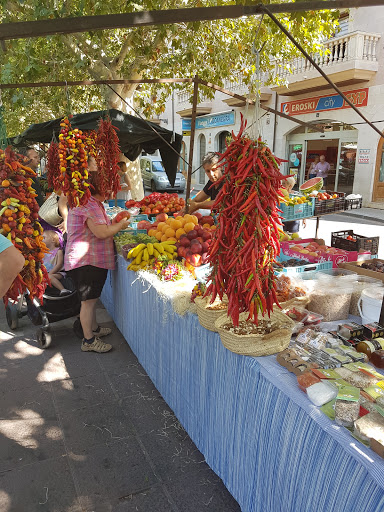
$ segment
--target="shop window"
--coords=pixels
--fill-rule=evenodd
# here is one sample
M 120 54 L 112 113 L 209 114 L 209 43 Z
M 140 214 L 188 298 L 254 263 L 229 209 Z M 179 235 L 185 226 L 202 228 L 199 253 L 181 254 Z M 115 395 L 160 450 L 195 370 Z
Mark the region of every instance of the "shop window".
M 341 192 L 348 194 L 352 193 L 354 180 L 356 162 L 357 146 L 357 142 L 342 142 L 340 150 L 340 158 L 338 171 L 337 190 Z
M 199 140 L 199 164 L 200 166 L 206 153 L 206 139 L 205 135 L 201 134 L 200 133 Z M 205 176 L 206 178 L 205 172 L 203 168 L 202 167 L 199 171 L 199 181 L 200 185 L 205 183 Z

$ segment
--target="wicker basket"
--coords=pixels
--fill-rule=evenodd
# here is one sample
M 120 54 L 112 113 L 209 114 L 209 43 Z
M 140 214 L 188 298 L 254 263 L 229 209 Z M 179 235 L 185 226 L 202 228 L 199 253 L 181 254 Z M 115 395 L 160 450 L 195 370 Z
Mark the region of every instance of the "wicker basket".
M 261 335 L 239 335 L 232 333 L 222 327 L 230 321 L 226 315 L 221 316 L 215 321 L 215 326 L 223 344 L 229 350 L 238 354 L 252 356 L 256 357 L 274 354 L 280 352 L 288 347 L 291 339 L 293 327 L 296 323 L 287 316 L 279 311 L 273 311 L 270 318 L 283 326 L 269 334 Z M 240 321 L 248 319 L 248 313 L 240 313 Z
M 280 303 L 280 305 L 282 309 L 286 309 L 288 307 L 297 307 L 299 306 L 304 307 L 309 304 L 310 300 L 310 297 L 306 295 L 306 296 L 295 297 L 287 301 Z M 275 306 L 278 310 L 277 306 Z
M 220 310 L 210 310 L 206 308 L 209 306 L 210 298 L 208 297 L 196 297 L 195 302 L 197 309 L 198 318 L 201 325 L 208 330 L 216 332 L 215 323 L 216 320 L 226 312 L 222 309 Z M 220 303 L 220 299 L 216 299 L 214 303 Z

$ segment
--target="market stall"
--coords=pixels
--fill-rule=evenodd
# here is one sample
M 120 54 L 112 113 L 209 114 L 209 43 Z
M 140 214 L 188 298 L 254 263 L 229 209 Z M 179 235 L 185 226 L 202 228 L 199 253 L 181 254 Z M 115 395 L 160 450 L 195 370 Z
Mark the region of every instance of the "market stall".
M 139 221 L 148 234 L 120 234 L 114 239 L 119 253 L 117 271 L 111 272 L 102 296 L 104 304 L 156 386 L 198 447 L 245 511 L 332 511 L 362 509 L 380 511 L 383 507 L 384 455 L 384 328 L 376 324 L 380 311 L 373 314 L 366 304 L 384 293 L 382 273 L 371 277 L 339 268 L 340 263 L 365 258 L 358 267 L 370 266 L 377 242 L 366 247 L 364 237 L 336 236 L 342 240 L 342 247 L 328 247 L 318 239 L 282 241 L 280 252 L 277 202 L 285 200 L 278 191 L 282 177 L 278 171 L 279 161 L 261 141 L 253 141 L 241 132 L 229 145 L 224 156 L 223 187 L 216 199 L 214 210 L 217 226 L 205 218 L 174 211 L 175 218 L 162 213 L 149 220 Z M 148 199 L 156 210 L 175 209 L 175 200 L 163 203 L 161 196 Z M 146 201 L 127 205 L 132 215 L 146 210 Z M 298 256 L 304 259 L 301 265 L 282 266 Z M 184 274 L 189 269 L 200 281 L 199 287 Z M 308 190 L 304 202 L 311 208 L 315 202 Z M 204 272 L 205 262 L 204 243 L 208 244 L 208 271 Z
M 275 356 L 252 358 L 234 354 L 223 347 L 218 334 L 205 329 L 200 325 L 196 315 L 189 313 L 183 317 L 175 313 L 170 299 L 166 300 L 151 283 L 126 270 L 126 261 L 119 255 L 117 270 L 110 273 L 102 295 L 103 303 L 155 385 L 174 412 L 211 467 L 222 479 L 244 511 L 277 512 L 318 511 L 335 512 L 355 510 L 380 511 L 384 508 L 384 462 L 377 454 L 357 441 L 342 427 L 338 426 L 315 407 L 298 387 L 295 376 L 277 363 Z

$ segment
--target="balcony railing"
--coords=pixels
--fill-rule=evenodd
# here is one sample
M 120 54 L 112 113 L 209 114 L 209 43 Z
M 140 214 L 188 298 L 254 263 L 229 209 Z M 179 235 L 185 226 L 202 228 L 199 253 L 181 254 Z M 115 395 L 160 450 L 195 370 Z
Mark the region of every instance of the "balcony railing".
M 355 60 L 370 62 L 377 62 L 377 44 L 380 38 L 379 34 L 371 34 L 363 32 L 355 32 L 323 42 L 324 53 L 312 55 L 313 58 L 318 65 L 323 68 L 330 68 L 342 63 Z M 276 62 L 275 73 L 280 80 L 285 80 L 294 75 L 303 74 L 314 69 L 313 65 L 302 55 L 288 62 L 282 60 Z
M 186 91 L 178 91 L 177 94 L 177 99 L 178 107 L 182 107 L 186 105 L 190 105 L 191 103 L 191 98 L 192 94 L 190 92 Z M 206 96 L 204 94 L 201 98 L 200 103 L 202 103 L 208 100 Z

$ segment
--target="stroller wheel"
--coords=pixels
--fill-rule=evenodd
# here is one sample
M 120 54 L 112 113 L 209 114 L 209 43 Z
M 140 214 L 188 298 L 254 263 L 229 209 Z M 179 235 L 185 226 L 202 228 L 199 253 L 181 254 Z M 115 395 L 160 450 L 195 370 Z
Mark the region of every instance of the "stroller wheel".
M 6 317 L 7 323 L 10 329 L 14 330 L 18 328 L 18 313 L 16 305 L 12 305 L 8 304 L 6 308 Z
M 52 339 L 52 337 L 50 333 L 40 328 L 36 331 L 36 338 L 40 347 L 44 349 L 48 348 L 50 346 Z

